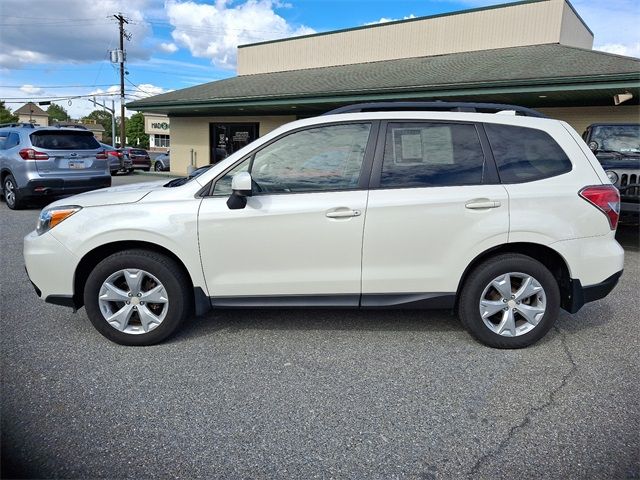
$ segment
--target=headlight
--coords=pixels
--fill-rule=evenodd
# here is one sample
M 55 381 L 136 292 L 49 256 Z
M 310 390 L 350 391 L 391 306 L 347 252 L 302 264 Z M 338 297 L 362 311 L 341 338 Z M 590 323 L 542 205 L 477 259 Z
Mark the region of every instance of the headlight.
M 46 208 L 41 211 L 36 228 L 36 232 L 40 235 L 48 231 L 77 212 L 81 210 L 81 206 L 63 206 Z
M 611 183 L 615 185 L 618 181 L 618 177 L 619 178 L 615 171 L 611 171 L 610 170 L 605 172 Z

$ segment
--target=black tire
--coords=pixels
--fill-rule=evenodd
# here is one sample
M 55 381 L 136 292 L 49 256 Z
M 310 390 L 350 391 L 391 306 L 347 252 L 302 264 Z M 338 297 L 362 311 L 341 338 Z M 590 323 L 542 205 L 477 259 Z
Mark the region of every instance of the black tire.
M 159 172 L 163 170 L 162 166 L 160 162 L 155 162 L 154 167 L 154 171 Z
M 18 210 L 24 208 L 25 204 L 23 197 L 18 187 L 15 178 L 10 174 L 4 178 L 3 183 L 3 196 L 6 203 L 9 208 L 13 210 Z M 13 191 L 13 196 L 8 193 Z
M 111 255 L 99 263 L 88 276 L 84 292 L 84 302 L 88 317 L 96 329 L 104 336 L 115 343 L 132 346 L 141 346 L 152 345 L 160 342 L 172 335 L 193 311 L 193 292 L 190 287 L 191 283 L 184 269 L 172 259 L 160 254 L 146 250 L 125 250 Z M 123 332 L 110 325 L 101 312 L 98 300 L 100 289 L 104 281 L 112 274 L 122 269 L 139 269 L 144 270 L 157 278 L 164 286 L 169 300 L 167 313 L 163 321 L 154 329 L 147 333 L 133 334 Z
M 118 171 L 119 170 L 111 170 L 110 172 L 111 176 L 113 176 L 117 175 Z
M 471 335 L 484 344 L 495 348 L 512 349 L 526 347 L 533 344 L 542 338 L 552 327 L 558 317 L 560 305 L 560 293 L 558 283 L 552 273 L 542 264 L 533 258 L 519 254 L 502 254 L 491 258 L 477 266 L 470 274 L 462 287 L 459 299 L 458 315 L 461 322 Z M 497 277 L 512 272 L 518 272 L 534 277 L 543 288 L 546 299 L 546 308 L 542 318 L 536 326 L 529 331 L 514 337 L 501 335 L 491 330 L 484 322 L 480 313 L 480 301 L 485 288 Z
M 130 174 L 134 172 L 134 170 L 135 169 L 131 168 L 127 170 L 126 173 L 126 174 Z

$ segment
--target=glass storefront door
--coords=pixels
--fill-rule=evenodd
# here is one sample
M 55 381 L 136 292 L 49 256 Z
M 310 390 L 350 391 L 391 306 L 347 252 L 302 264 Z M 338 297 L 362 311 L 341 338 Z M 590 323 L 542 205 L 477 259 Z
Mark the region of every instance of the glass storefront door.
M 241 148 L 258 138 L 259 123 L 210 123 L 210 163 L 213 164 L 217 163 Z

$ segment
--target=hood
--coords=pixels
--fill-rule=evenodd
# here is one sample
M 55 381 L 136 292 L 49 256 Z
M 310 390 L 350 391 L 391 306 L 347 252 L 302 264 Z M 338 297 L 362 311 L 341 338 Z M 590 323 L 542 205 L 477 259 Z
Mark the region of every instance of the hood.
M 640 154 L 630 154 L 627 156 L 623 156 L 612 154 L 603 154 L 597 154 L 597 159 L 604 169 L 640 169 Z
M 116 205 L 121 204 L 134 203 L 140 200 L 153 190 L 161 189 L 168 180 L 160 180 L 162 181 L 138 183 L 96 190 L 76 195 L 59 200 L 49 206 L 70 205 L 76 205 L 84 207 L 88 207 L 104 205 Z

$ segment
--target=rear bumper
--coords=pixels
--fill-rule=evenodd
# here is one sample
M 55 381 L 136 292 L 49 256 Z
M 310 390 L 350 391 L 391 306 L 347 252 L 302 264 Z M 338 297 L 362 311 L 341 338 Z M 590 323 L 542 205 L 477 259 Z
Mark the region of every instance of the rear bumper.
M 570 313 L 576 313 L 584 304 L 604 298 L 615 288 L 623 272 L 622 270 L 615 273 L 600 283 L 583 287 L 579 279 L 571 279 L 571 298 L 567 300 L 567 304 L 562 307 Z
M 89 191 L 101 188 L 106 188 L 111 186 L 111 176 L 86 177 L 81 179 L 69 179 L 65 178 L 47 179 L 42 178 L 29 180 L 26 186 L 20 189 L 23 196 L 28 197 L 56 196 L 67 195 L 72 195 Z
M 621 202 L 620 219 L 620 223 L 637 223 L 640 219 L 640 203 L 636 202 L 631 202 L 627 201 L 623 198 Z

